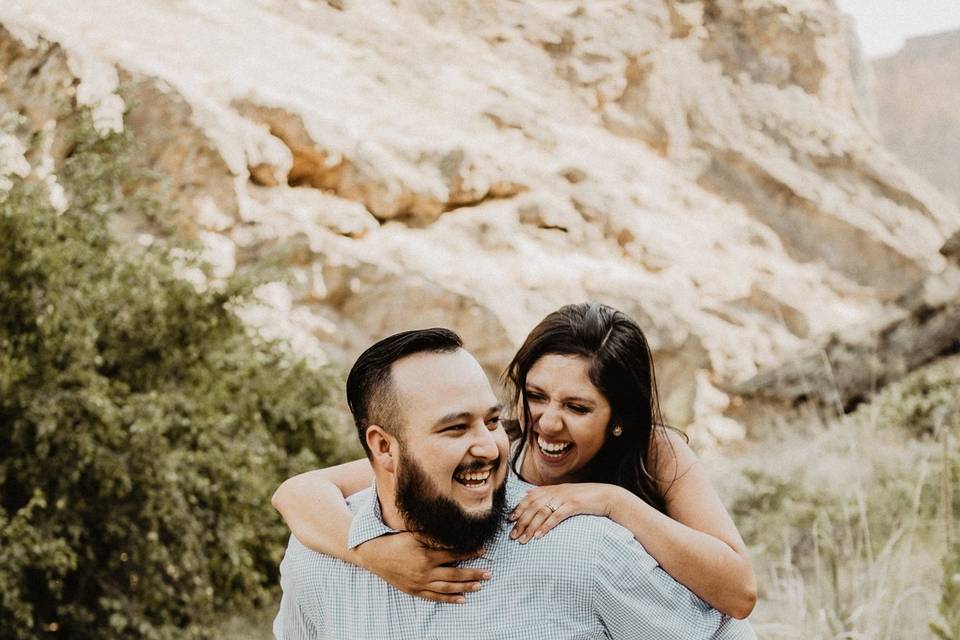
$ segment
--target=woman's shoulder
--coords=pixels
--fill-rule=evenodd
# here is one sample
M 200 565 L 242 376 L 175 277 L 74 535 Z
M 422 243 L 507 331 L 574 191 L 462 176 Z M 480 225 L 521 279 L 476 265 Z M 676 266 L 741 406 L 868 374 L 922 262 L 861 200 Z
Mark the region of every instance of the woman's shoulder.
M 651 444 L 648 459 L 652 471 L 663 494 L 667 493 L 674 483 L 690 470 L 698 461 L 697 457 L 689 445 L 686 435 L 672 427 L 661 426 L 656 429 L 651 439 Z

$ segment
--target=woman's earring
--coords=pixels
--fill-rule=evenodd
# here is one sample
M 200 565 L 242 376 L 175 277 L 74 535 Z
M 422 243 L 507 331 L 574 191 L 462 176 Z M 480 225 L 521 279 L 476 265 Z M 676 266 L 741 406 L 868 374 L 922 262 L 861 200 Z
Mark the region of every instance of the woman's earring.
M 620 425 L 616 425 L 612 430 L 612 434 L 614 437 L 618 437 L 622 434 L 623 430 L 621 426 Z

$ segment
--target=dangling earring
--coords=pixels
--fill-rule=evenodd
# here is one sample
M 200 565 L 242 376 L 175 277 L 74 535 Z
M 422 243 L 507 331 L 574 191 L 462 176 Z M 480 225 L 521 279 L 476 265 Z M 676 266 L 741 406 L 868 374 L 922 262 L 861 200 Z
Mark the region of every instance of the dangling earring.
M 620 425 L 616 425 L 612 430 L 612 434 L 614 437 L 618 437 L 622 434 L 623 430 L 621 426 Z

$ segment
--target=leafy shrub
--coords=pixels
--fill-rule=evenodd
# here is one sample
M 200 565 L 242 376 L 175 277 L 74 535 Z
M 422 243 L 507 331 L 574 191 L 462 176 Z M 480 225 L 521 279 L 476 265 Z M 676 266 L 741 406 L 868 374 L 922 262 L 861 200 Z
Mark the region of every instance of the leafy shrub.
M 935 635 L 943 640 L 960 640 L 960 544 L 955 537 L 956 514 L 960 512 L 960 497 L 956 496 L 958 483 L 960 479 L 960 458 L 957 454 L 957 447 L 946 434 L 941 434 L 945 437 L 943 454 L 945 465 L 942 485 L 944 502 L 944 525 L 947 547 L 943 562 L 943 571 L 939 609 L 944 624 L 931 624 L 931 629 Z M 949 505 L 951 492 L 954 501 Z
M 954 359 L 918 370 L 882 392 L 877 400 L 879 424 L 903 428 L 917 435 L 933 436 L 941 422 L 956 433 L 960 433 L 960 371 Z
M 129 134 L 99 137 L 84 123 L 58 176 L 71 204 L 62 214 L 52 210 L 42 186 L 22 180 L 0 198 L 0 638 L 207 638 L 214 623 L 227 613 L 273 600 L 277 571 L 287 532 L 268 504 L 271 491 L 282 478 L 303 469 L 341 460 L 343 431 L 334 411 L 334 381 L 329 373 L 311 369 L 276 345 L 249 333 L 231 310 L 249 291 L 251 284 L 235 280 L 201 291 L 177 276 L 171 251 L 161 243 L 143 249 L 118 244 L 107 226 L 112 215 L 158 216 L 158 201 L 141 188 L 146 174 L 138 168 Z
M 954 543 L 948 552 L 944 561 L 944 566 L 942 588 L 942 596 L 939 609 L 944 621 L 944 625 L 931 624 L 931 631 L 942 640 L 960 640 L 960 543 Z

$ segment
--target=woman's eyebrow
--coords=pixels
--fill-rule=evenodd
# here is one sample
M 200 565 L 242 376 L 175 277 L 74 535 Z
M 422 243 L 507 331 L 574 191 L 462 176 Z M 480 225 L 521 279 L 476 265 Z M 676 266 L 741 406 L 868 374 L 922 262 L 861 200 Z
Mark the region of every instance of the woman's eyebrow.
M 577 396 L 569 396 L 563 398 L 563 401 L 568 402 L 574 402 L 592 406 L 596 405 L 595 401 L 591 399 Z M 542 389 L 533 383 L 527 383 L 526 386 L 529 390 L 539 393 L 544 393 Z

